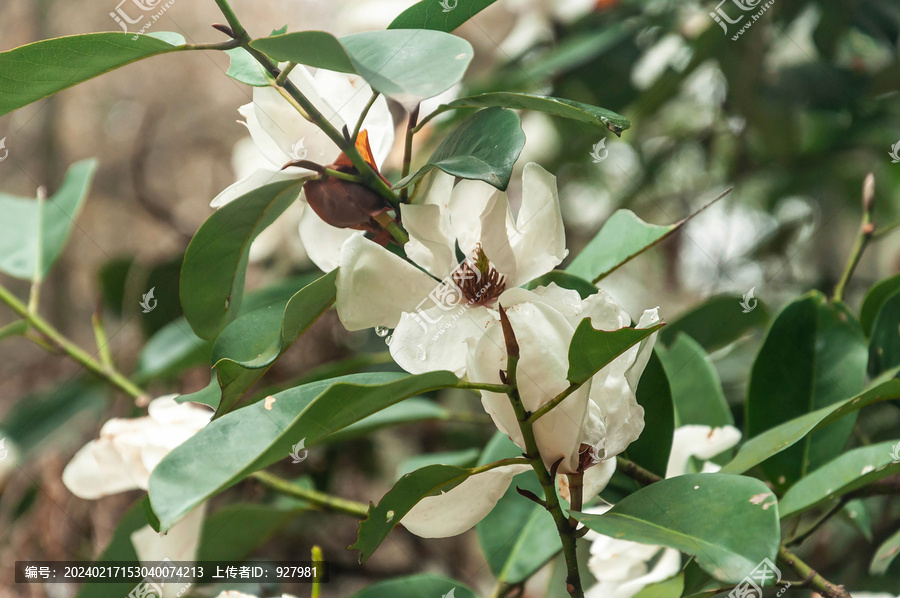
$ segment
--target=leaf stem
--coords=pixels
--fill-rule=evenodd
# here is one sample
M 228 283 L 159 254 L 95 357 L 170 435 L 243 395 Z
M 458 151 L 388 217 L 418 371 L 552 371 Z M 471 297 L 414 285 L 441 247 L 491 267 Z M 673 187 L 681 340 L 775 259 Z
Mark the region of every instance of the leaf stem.
M 851 598 L 850 594 L 841 586 L 831 583 L 814 570 L 784 546 L 780 546 L 778 552 L 778 558 L 794 570 L 802 579 L 824 596 L 831 598 Z
M 104 366 L 110 369 L 114 369 L 114 363 L 108 345 L 108 339 L 106 335 L 102 320 L 101 308 L 99 305 L 92 316 L 92 325 L 99 356 Z
M 510 386 L 507 384 L 490 384 L 476 383 L 460 381 L 455 387 L 456 388 L 471 390 L 480 390 L 499 393 L 506 394 L 510 391 Z
M 412 148 L 414 131 L 420 110 L 421 104 L 417 104 L 409 116 L 405 139 L 404 154 L 402 167 L 401 178 L 404 179 L 409 175 L 411 166 L 412 154 Z M 408 201 L 409 184 L 400 191 L 400 199 L 404 202 Z
M 28 307 L 4 286 L 0 283 L 0 300 L 11 308 L 27 325 L 40 333 L 50 341 L 51 345 L 58 348 L 86 369 L 137 400 L 142 400 L 146 398 L 146 393 L 138 387 L 116 369 L 101 363 L 66 337 L 40 315 L 29 311 Z
M 379 92 L 373 91 L 372 95 L 361 113 L 352 133 L 352 140 L 355 142 L 362 128 L 362 126 L 370 110 L 379 96 Z
M 324 562 L 323 550 L 317 545 L 313 545 L 311 552 L 311 560 L 315 563 Z M 320 598 L 321 590 L 321 581 L 317 578 L 313 580 L 311 592 L 311 598 Z
M 275 81 L 277 86 L 284 86 L 285 82 L 287 79 L 290 73 L 298 64 L 291 61 L 279 74 Z
M 867 246 L 873 238 L 876 226 L 872 221 L 872 214 L 874 203 L 875 182 L 873 174 L 869 173 L 866 177 L 863 184 L 863 195 L 862 199 L 863 209 L 862 219 L 860 228 L 843 273 L 834 290 L 833 301 L 842 301 L 845 290 Z
M 264 486 L 279 493 L 304 500 L 326 511 L 341 513 L 360 519 L 366 519 L 368 507 L 362 503 L 338 497 L 313 489 L 305 488 L 269 472 L 259 471 L 250 475 Z
M 825 523 L 845 506 L 849 500 L 846 496 L 841 498 L 838 503 L 822 515 L 803 532 L 793 536 L 784 542 L 784 546 L 798 546 L 811 536 Z

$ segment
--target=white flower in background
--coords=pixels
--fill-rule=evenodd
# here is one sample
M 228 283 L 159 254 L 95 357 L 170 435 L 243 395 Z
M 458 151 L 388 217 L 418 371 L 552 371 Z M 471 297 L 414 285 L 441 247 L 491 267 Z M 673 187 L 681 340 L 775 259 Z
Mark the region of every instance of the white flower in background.
M 588 566 L 597 583 L 586 591 L 585 598 L 630 598 L 652 583 L 661 582 L 678 573 L 681 568 L 681 558 L 678 550 L 613 538 L 591 531 L 585 536 L 592 541 Z M 686 425 L 675 430 L 665 478 L 672 478 L 689 472 L 690 461 L 692 457 L 705 461 L 701 468 L 701 472 L 715 472 L 720 468 L 707 460 L 733 447 L 740 441 L 741 434 L 734 426 L 713 427 L 701 425 Z M 602 514 L 611 509 L 611 504 L 585 510 L 593 514 Z M 659 554 L 660 556 L 651 569 L 650 561 Z
M 96 499 L 121 492 L 138 489 L 147 490 L 151 472 L 169 452 L 192 436 L 209 422 L 213 413 L 209 409 L 191 404 L 180 404 L 175 401 L 176 394 L 154 399 L 148 406 L 148 416 L 128 419 L 112 418 L 103 425 L 98 439 L 88 442 L 73 458 L 63 471 L 62 481 L 73 494 L 84 499 Z M 205 503 L 197 507 L 164 534 L 157 533 L 148 525 L 132 533 L 131 540 L 141 563 L 157 563 L 167 558 L 173 561 L 194 561 L 206 507 Z M 176 595 L 183 584 L 163 584 L 164 598 Z
M 312 174 L 310 170 L 294 166 L 282 169 L 286 164 L 304 158 L 323 165 L 332 164 L 341 152 L 331 139 L 314 124 L 306 119 L 272 87 L 254 87 L 253 102 L 239 109 L 258 152 L 242 152 L 244 162 L 236 170 L 245 176 L 219 194 L 210 205 L 219 207 L 254 189 L 275 181 L 306 177 Z M 314 76 L 304 67 L 298 64 L 288 77 L 339 131 L 345 125 L 352 130 L 371 96 L 371 89 L 361 77 L 319 69 Z M 341 244 L 355 232 L 350 229 L 340 229 L 326 224 L 303 201 L 304 207 L 300 220 L 300 235 L 309 258 L 324 271 L 330 271 L 338 265 L 337 258 Z M 394 124 L 386 100 L 380 96 L 369 111 L 362 128 L 366 130 L 376 164 L 380 167 L 390 150 L 394 137 Z
M 613 330 L 631 325 L 629 316 L 602 290 L 582 301 L 577 292 L 551 285 L 530 291 L 517 287 L 554 269 L 567 254 L 555 178 L 535 163 L 524 168 L 521 209 L 514 220 L 505 194 L 480 181 L 463 181 L 453 186 L 453 177 L 437 172 L 423 205 L 401 205 L 402 219 L 411 237 L 405 252 L 423 271 L 358 234 L 344 244 L 337 281 L 337 313 L 350 331 L 371 327 L 395 328 L 389 348 L 396 362 L 412 374 L 444 369 L 483 383 L 500 383 L 500 370 L 506 370 L 506 352 L 499 315 L 500 306 L 506 311 L 520 346 L 518 385 L 525 408 L 534 412 L 568 387 L 568 348 L 579 321 L 589 316 L 595 329 Z M 585 471 L 585 495 L 588 499 L 605 486 L 614 469 L 612 458 L 638 437 L 643 427 L 643 411 L 636 401 L 634 390 L 652 349 L 653 337 L 623 354 L 536 423 L 533 429 L 546 467 L 561 459 L 559 474 Z M 437 537 L 461 533 L 485 516 L 507 488 L 513 476 L 529 467 L 506 466 L 478 474 L 444 495 L 424 499 L 402 520 L 405 526 L 418 535 Z M 483 392 L 481 400 L 498 427 L 522 448 L 525 447 L 507 395 Z M 646 328 L 658 321 L 657 310 L 647 310 L 638 325 Z M 457 244 L 468 260 L 457 267 L 455 251 Z M 592 454 L 605 463 L 593 468 Z

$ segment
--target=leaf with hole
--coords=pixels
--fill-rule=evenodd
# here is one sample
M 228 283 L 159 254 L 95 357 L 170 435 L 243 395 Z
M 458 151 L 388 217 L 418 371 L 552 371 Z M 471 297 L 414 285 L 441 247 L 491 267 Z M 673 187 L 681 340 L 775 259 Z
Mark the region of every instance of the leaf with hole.
M 455 386 L 459 380 L 451 372 L 433 372 L 427 374 L 412 376 L 395 373 L 373 373 L 352 375 L 303 385 L 273 395 L 274 401 L 261 401 L 226 414 L 212 421 L 191 438 L 171 451 L 152 472 L 149 484 L 149 494 L 154 511 L 160 519 L 162 529 L 166 530 L 196 506 L 237 483 L 251 474 L 288 456 L 299 441 L 304 440 L 306 448 L 320 444 L 324 438 L 389 406 L 416 395 L 440 388 Z

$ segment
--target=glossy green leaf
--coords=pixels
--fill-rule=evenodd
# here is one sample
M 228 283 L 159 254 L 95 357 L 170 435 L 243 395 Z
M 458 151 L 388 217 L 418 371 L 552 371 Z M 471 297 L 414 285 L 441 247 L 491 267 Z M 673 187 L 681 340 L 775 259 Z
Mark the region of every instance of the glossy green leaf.
M 873 538 L 871 520 L 869 513 L 864 500 L 860 499 L 854 499 L 847 502 L 842 508 L 840 514 L 844 520 L 848 521 L 851 525 L 857 529 L 868 542 L 872 542 Z
M 433 453 L 427 453 L 413 456 L 404 460 L 398 465 L 396 478 L 398 478 L 417 470 L 432 465 L 446 465 L 460 467 L 470 467 L 475 465 L 481 451 L 475 447 L 467 450 Z M 405 402 L 413 401 L 416 399 L 411 399 Z
M 531 290 L 541 286 L 548 286 L 553 283 L 563 288 L 577 291 L 582 299 L 586 299 L 589 296 L 597 293 L 600 289 L 584 279 L 567 272 L 560 270 L 553 270 L 527 283 L 524 288 Z
M 740 295 L 719 295 L 707 299 L 702 303 L 670 321 L 660 335 L 660 341 L 667 346 L 671 345 L 680 333 L 686 334 L 699 344 L 706 352 L 710 353 L 727 346 L 748 334 L 751 330 L 765 328 L 769 323 L 771 316 L 767 307 L 758 299 L 748 300 L 747 305 L 753 309 L 745 314 L 741 303 L 744 298 Z
M 618 135 L 631 126 L 631 122 L 625 117 L 610 110 L 562 98 L 510 92 L 493 92 L 458 99 L 441 106 L 435 111 L 439 113 L 450 109 L 498 107 L 538 111 L 583 123 L 605 127 Z
M 631 347 L 639 343 L 661 328 L 665 324 L 660 324 L 644 329 L 627 328 L 611 331 L 596 330 L 592 327 L 590 318 L 586 318 L 581 321 L 574 334 L 569 349 L 569 368 L 567 378 L 572 384 L 582 384 L 621 354 Z
M 899 365 L 900 365 L 900 324 L 900 292 L 897 292 L 883 303 L 878 313 L 870 336 L 868 366 L 868 375 L 873 378 Z
M 674 431 L 676 427 L 676 417 L 673 390 L 678 382 L 668 376 L 657 347 L 653 352 L 641 377 L 636 392 L 637 401 L 644 410 L 644 429 L 638 439 L 630 444 L 627 449 L 627 457 L 647 469 L 661 476 L 665 476 L 671 448 Z
M 399 100 L 420 100 L 438 95 L 461 80 L 473 55 L 472 46 L 464 39 L 439 31 L 405 29 L 401 30 L 375 31 L 353 34 L 338 39 L 323 31 L 307 31 L 284 34 L 253 41 L 250 45 L 276 60 L 293 62 L 340 72 L 360 74 L 377 92 Z
M 167 529 L 197 505 L 238 482 L 253 472 L 266 467 L 289 455 L 294 445 L 302 440 L 307 448 L 320 443 L 323 438 L 391 405 L 416 395 L 458 383 L 456 376 L 449 372 L 434 372 L 413 377 L 396 373 L 374 373 L 353 375 L 308 384 L 277 393 L 267 410 L 265 402 L 258 402 L 215 419 L 184 443 L 172 450 L 152 472 L 149 485 L 151 502 L 163 529 Z
M 680 598 L 684 590 L 685 581 L 684 580 L 684 573 L 678 573 L 678 574 L 664 581 L 654 583 L 647 586 L 634 595 L 634 598 Z
M 438 421 L 447 419 L 450 414 L 448 410 L 431 400 L 419 398 L 412 398 L 395 405 L 390 406 L 359 421 L 327 437 L 322 443 L 329 443 L 342 442 L 349 439 L 367 435 L 384 428 L 425 421 Z
M 512 584 L 526 580 L 563 548 L 552 519 L 546 510 L 519 494 L 515 488 L 521 487 L 540 497 L 544 494 L 535 475 L 522 475 L 516 478 L 491 512 L 475 526 L 483 555 L 497 580 Z M 485 448 L 479 460 L 479 466 L 502 459 L 521 456 L 523 452 L 504 434 L 497 432 Z
M 270 85 L 274 80 L 272 76 L 266 72 L 255 58 L 244 48 L 239 47 L 226 51 L 230 58 L 230 65 L 226 75 L 242 83 L 256 87 L 264 87 Z
M 701 567 L 721 582 L 736 583 L 749 573 L 765 558 L 774 562 L 780 541 L 777 499 L 762 481 L 747 477 L 721 474 L 689 474 L 653 483 L 623 499 L 603 515 L 574 514 L 575 518 L 593 530 L 612 537 L 648 544 L 666 546 L 694 556 Z
M 900 552 L 900 530 L 898 530 L 879 546 L 872 560 L 869 570 L 870 574 L 877 575 L 884 575 L 889 569 L 892 563 Z
M 39 41 L 0 53 L 0 86 L 3 90 L 0 100 L 0 116 L 67 88 L 117 68 L 144 58 L 179 50 L 179 48 L 165 41 L 144 35 L 138 35 L 136 40 L 132 33 L 106 32 L 70 36 Z
M 678 222 L 670 225 L 655 225 L 646 223 L 631 211 L 624 209 L 617 210 L 604 224 L 598 233 L 567 267 L 566 271 L 596 283 L 612 272 L 665 239 L 695 216 L 729 193 L 730 189 L 689 216 Z
M 250 246 L 255 237 L 278 217 L 299 195 L 303 181 L 289 180 L 272 183 L 255 189 L 227 204 L 212 214 L 195 234 L 187 249 L 181 273 L 180 294 L 184 315 L 197 335 L 205 339 L 214 339 L 240 311 Z
M 900 442 L 891 441 L 852 449 L 817 469 L 795 483 L 782 497 L 779 508 L 782 518 L 798 514 L 834 498 L 839 497 L 887 476 L 900 471 L 900 455 L 896 455 L 893 444 L 900 446 Z
M 884 304 L 892 297 L 900 292 L 900 273 L 878 283 L 869 291 L 864 300 L 860 310 L 860 323 L 863 330 L 867 336 L 871 336 L 875 323 L 876 319 Z
M 811 293 L 787 305 L 773 323 L 753 366 L 749 386 L 747 408 L 747 435 L 752 438 L 785 422 L 859 394 L 864 389 L 867 355 L 865 338 L 858 324 L 843 304 L 829 303 L 821 293 Z M 819 467 L 839 454 L 850 435 L 855 419 L 854 414 L 806 437 L 799 443 L 773 456 L 762 466 L 770 481 L 783 490 L 812 470 Z
M 0 271 L 14 277 L 29 280 L 33 279 L 37 272 L 39 280 L 45 277 L 61 253 L 74 225 L 79 210 L 88 194 L 97 165 L 95 158 L 74 163 L 69 169 L 60 187 L 53 196 L 42 202 L 0 193 Z
M 337 270 L 334 270 L 296 292 L 285 304 L 277 303 L 242 315 L 228 325 L 216 340 L 212 354 L 217 383 L 221 389 L 221 398 L 216 407 L 216 417 L 228 412 L 244 394 L 284 353 L 335 300 Z
M 691 424 L 707 425 L 713 427 L 717 427 L 734 424 L 733 417 L 724 394 L 718 374 L 708 355 L 694 339 L 684 334 L 680 334 L 671 345 L 670 349 L 657 348 L 671 385 L 676 415 L 676 427 Z
M 519 116 L 515 112 L 501 108 L 488 108 L 468 117 L 440 143 L 425 165 L 416 172 L 400 181 L 395 187 L 399 188 L 409 185 L 433 169 L 438 168 L 449 174 L 466 179 L 482 180 L 504 191 L 508 186 L 514 165 L 525 143 L 525 137 Z
M 820 430 L 826 426 L 866 406 L 880 402 L 900 398 L 900 380 L 889 380 L 873 387 L 857 396 L 814 411 L 774 427 L 750 439 L 742 445 L 734 459 L 723 467 L 721 471 L 725 473 L 742 473 L 799 442 L 812 432 Z
M 476 598 L 475 592 L 459 582 L 434 574 L 421 574 L 376 582 L 353 594 L 349 598 L 421 598 L 425 597 L 442 598 Z
M 391 22 L 387 29 L 427 29 L 448 32 L 452 31 L 495 2 L 496 0 L 423 0 L 408 8 Z
M 403 476 L 382 498 L 377 505 L 370 504 L 367 517 L 360 522 L 357 541 L 349 547 L 360 551 L 359 562 L 364 563 L 387 537 L 390 532 L 414 506 L 424 498 L 448 491 L 452 489 L 473 475 L 473 469 L 444 465 L 431 465 Z

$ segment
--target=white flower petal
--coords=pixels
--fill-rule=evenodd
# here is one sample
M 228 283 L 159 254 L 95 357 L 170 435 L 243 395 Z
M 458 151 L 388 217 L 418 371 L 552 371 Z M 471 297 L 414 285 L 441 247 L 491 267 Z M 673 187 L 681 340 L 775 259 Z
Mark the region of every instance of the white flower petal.
M 642 341 L 636 354 L 634 362 L 627 372 L 626 377 L 630 386 L 636 389 L 639 379 L 651 356 L 658 332 L 655 332 L 646 339 Z M 651 327 L 660 321 L 658 308 L 647 309 L 642 315 L 636 327 L 640 329 Z
M 447 211 L 435 204 L 417 205 L 404 204 L 400 207 L 403 224 L 411 238 L 404 248 L 409 258 L 439 279 L 443 279 L 451 273 L 457 264 L 455 248 L 456 242 L 451 230 Z
M 520 303 L 505 307 L 520 349 L 517 382 L 521 398 L 526 409 L 533 412 L 551 400 L 568 387 L 568 350 L 574 330 L 564 316 L 547 304 L 536 301 L 532 303 Z M 559 473 L 576 473 L 579 461 L 579 452 L 588 405 L 589 385 L 583 385 L 552 410 L 537 421 L 533 428 L 545 464 L 548 468 L 559 459 L 563 458 Z
M 550 271 L 566 257 L 565 232 L 560 209 L 556 178 L 536 163 L 530 163 L 525 166 L 523 174 L 522 204 L 516 219 L 515 230 L 509 235 L 517 266 L 514 279 L 507 282 L 511 286 L 518 286 Z
M 309 258 L 316 266 L 324 272 L 329 272 L 336 268 L 340 265 L 341 248 L 348 239 L 358 232 L 352 229 L 343 229 L 332 226 L 323 221 L 305 202 L 304 196 L 301 194 L 304 204 L 303 212 L 300 218 L 299 229 L 300 239 Z
M 400 320 L 402 313 L 415 311 L 439 283 L 401 258 L 359 234 L 354 234 L 344 244 L 341 251 L 341 264 L 336 281 L 337 291 L 336 307 L 341 321 L 348 330 L 358 330 L 375 326 L 396 327 Z
M 427 538 L 438 538 L 454 536 L 469 530 L 489 513 L 506 491 L 515 475 L 531 470 L 531 466 L 524 464 L 517 464 L 498 467 L 472 476 L 449 491 L 421 500 L 401 519 L 401 524 L 413 534 Z
M 500 192 L 493 187 L 481 181 L 469 180 L 461 180 L 453 189 L 449 204 L 452 230 L 458 242 L 460 249 L 467 257 L 471 257 L 474 253 L 476 246 L 482 242 L 482 216 L 485 212 L 491 199 Z
M 131 468 L 127 466 L 115 452 L 108 454 L 103 467 L 98 462 L 95 455 L 95 446 L 98 441 L 91 441 L 78 451 L 63 471 L 62 478 L 63 483 L 72 493 L 80 498 L 92 500 L 113 494 L 139 488 L 131 476 Z M 110 443 L 102 442 L 101 451 L 107 453 L 112 450 Z
M 431 302 L 427 302 L 428 309 L 411 313 L 404 313 L 394 331 L 390 351 L 396 363 L 409 373 L 417 374 L 439 370 L 449 370 L 462 377 L 466 371 L 466 360 L 470 339 L 476 342 L 484 335 L 490 326 L 499 324 L 488 308 L 480 306 L 469 306 L 464 301 L 449 309 L 443 305 L 435 305 Z
M 616 470 L 616 459 L 608 459 L 590 467 L 585 470 L 583 478 L 583 502 L 587 502 L 595 497 L 605 489 Z
M 148 525 L 131 534 L 131 541 L 140 562 L 144 565 L 149 566 L 156 565 L 166 559 L 173 561 L 192 561 L 196 559 L 202 527 L 207 507 L 205 502 L 195 508 L 183 518 L 173 525 L 167 533 L 163 534 L 156 532 Z M 175 598 L 187 583 L 171 582 L 160 584 L 163 590 L 163 598 Z
M 681 557 L 678 551 L 667 547 L 663 552 L 656 564 L 651 571 L 644 575 L 628 580 L 621 584 L 613 595 L 613 598 L 631 598 L 650 584 L 661 582 L 673 576 L 679 572 L 681 568 Z
M 602 369 L 591 381 L 590 392 L 590 400 L 587 420 L 584 426 L 586 433 L 583 442 L 594 447 L 599 456 L 605 459 L 609 459 L 621 453 L 639 437 L 644 427 L 644 409 L 637 402 L 634 391 L 628 384 L 625 377 L 606 375 Z
M 666 473 L 667 478 L 686 474 L 691 456 L 703 460 L 708 460 L 737 445 L 741 438 L 741 432 L 733 426 L 725 426 L 714 428 L 704 425 L 685 425 L 676 429 L 674 435 Z

